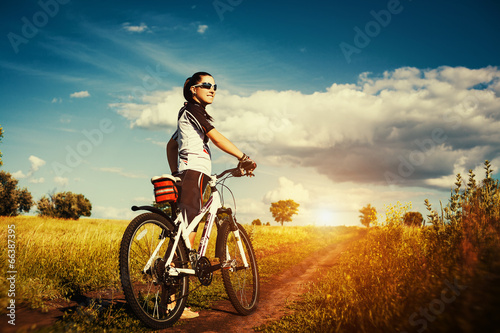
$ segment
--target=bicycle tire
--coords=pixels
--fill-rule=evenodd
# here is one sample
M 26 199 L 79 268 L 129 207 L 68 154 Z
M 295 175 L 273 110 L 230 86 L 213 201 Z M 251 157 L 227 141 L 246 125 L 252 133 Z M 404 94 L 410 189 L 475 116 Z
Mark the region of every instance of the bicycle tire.
M 138 216 L 132 220 L 125 231 L 121 242 L 119 263 L 122 288 L 127 302 L 136 316 L 146 325 L 154 329 L 162 329 L 172 326 L 181 316 L 185 307 L 189 290 L 189 276 L 170 277 L 165 273 L 163 257 L 173 239 L 167 239 L 163 244 L 151 268 L 144 274 L 143 269 L 157 246 L 160 239 L 166 235 L 166 231 L 173 230 L 174 226 L 172 222 L 157 214 L 151 213 L 146 213 Z M 187 250 L 182 240 L 177 247 L 173 263 L 176 267 L 187 268 L 188 258 Z
M 242 259 L 230 222 L 224 222 L 219 231 L 222 236 L 223 246 L 220 260 L 223 265 L 228 263 L 228 260 L 233 260 L 231 267 L 222 267 L 222 277 L 225 289 L 230 300 L 233 306 L 240 315 L 249 315 L 255 311 L 258 305 L 260 293 L 260 285 L 258 269 L 254 251 L 249 237 L 246 231 L 240 224 L 236 223 L 242 242 L 249 267 L 245 269 Z

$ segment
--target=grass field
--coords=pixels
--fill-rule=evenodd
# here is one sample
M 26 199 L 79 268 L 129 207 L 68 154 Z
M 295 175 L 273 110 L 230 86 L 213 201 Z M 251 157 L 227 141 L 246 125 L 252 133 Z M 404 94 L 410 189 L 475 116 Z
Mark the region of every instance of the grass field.
M 7 240 L 9 227 L 15 225 L 16 304 L 22 303 L 37 309 L 47 310 L 47 302 L 57 298 L 69 298 L 88 292 L 103 289 L 120 290 L 118 259 L 120 242 L 128 221 L 81 219 L 76 221 L 34 217 L 1 217 L 0 222 L 0 236 L 2 240 Z M 253 242 L 257 257 L 262 282 L 325 246 L 357 235 L 358 228 L 337 227 L 339 228 L 245 226 Z M 210 308 L 210 302 L 227 297 L 220 277 L 217 273 L 211 287 L 198 289 L 190 295 L 188 305 L 196 309 Z M 85 310 L 87 314 L 79 319 L 72 315 L 71 321 L 88 329 L 89 322 L 82 323 L 78 321 L 94 316 L 91 326 L 103 319 L 102 325 L 109 326 L 109 318 L 115 318 L 117 327 L 130 327 L 127 325 L 140 325 L 123 313 L 111 312 L 105 314 L 94 312 L 100 307 L 97 303 Z M 1 312 L 5 313 L 8 299 L 7 281 L 1 281 L 0 300 Z M 8 260 L 1 260 L 1 271 L 9 271 Z M 8 256 L 7 246 L 3 246 L 1 252 L 2 259 Z M 209 246 L 207 257 L 213 256 L 214 248 Z
M 56 298 L 66 297 L 101 288 L 117 287 L 119 283 L 117 271 L 118 267 L 118 250 L 122 235 L 128 223 L 121 221 L 82 219 L 76 221 L 34 217 L 18 217 L 12 218 L 0 217 L 0 236 L 3 242 L 7 240 L 8 226 L 15 225 L 15 267 L 17 272 L 16 281 L 16 301 L 26 303 L 35 308 L 43 308 L 46 301 Z M 0 298 L 1 309 L 5 309 L 7 302 L 7 296 L 6 283 L 1 283 Z M 3 259 L 0 264 L 3 272 L 8 271 L 7 261 Z M 7 258 L 7 246 L 3 246 L 1 250 L 1 258 Z M 4 274 L 0 278 L 5 279 Z
M 360 240 L 341 256 L 339 264 L 331 268 L 327 274 L 309 285 L 309 290 L 300 301 L 290 307 L 295 312 L 258 330 L 268 332 L 498 332 L 500 303 L 500 189 L 499 182 L 490 178 L 487 168 L 487 176 L 480 184 L 476 184 L 472 171 L 465 189 L 461 177 L 457 176 L 456 188 L 452 192 L 449 204 L 443 208 L 441 216 L 429 206 L 428 225 L 422 228 L 407 227 L 402 224 L 404 213 L 412 206 L 397 204 L 388 208 L 387 219 L 383 224 L 369 229 L 367 236 Z
M 498 330 L 500 303 L 500 183 L 490 178 L 487 168 L 487 177 L 478 185 L 471 173 L 466 187 L 459 175 L 449 202 L 439 213 L 430 206 L 425 228 L 406 227 L 402 222 L 404 214 L 411 206 L 398 204 L 388 207 L 385 221 L 369 229 L 365 236 L 353 243 L 341 256 L 337 264 L 308 285 L 308 290 L 299 301 L 290 305 L 290 314 L 277 321 L 257 329 L 266 332 L 486 332 Z M 5 242 L 1 252 L 1 269 L 5 272 L 11 270 L 7 242 L 11 234 L 15 235 L 16 302 L 43 309 L 51 299 L 79 295 L 92 290 L 120 288 L 118 269 L 118 250 L 122 235 L 127 225 L 127 221 L 99 220 L 86 219 L 71 221 L 26 217 L 0 218 L 0 238 Z M 263 282 L 323 247 L 357 236 L 362 229 L 353 227 L 320 228 L 314 227 L 263 227 L 245 226 L 254 245 Z M 68 329 L 87 332 L 116 331 L 148 331 L 135 318 L 121 308 L 105 307 L 97 300 L 89 306 L 68 314 L 60 323 L 44 332 L 56 332 Z M 188 305 L 198 309 L 210 307 L 211 302 L 226 297 L 219 275 L 215 275 L 211 287 L 198 289 L 190 296 Z M 5 275 L 1 275 L 0 299 L 1 311 L 6 312 L 9 288 Z

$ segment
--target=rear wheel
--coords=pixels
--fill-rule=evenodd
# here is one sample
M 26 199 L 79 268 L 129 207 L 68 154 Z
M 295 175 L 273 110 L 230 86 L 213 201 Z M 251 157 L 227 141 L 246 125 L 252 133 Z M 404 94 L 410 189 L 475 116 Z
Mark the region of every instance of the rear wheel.
M 231 303 L 238 312 L 243 315 L 248 315 L 256 310 L 259 298 L 260 290 L 259 274 L 254 251 L 248 235 L 244 228 L 239 224 L 235 224 L 237 225 L 245 256 L 248 266 L 245 267 L 242 254 L 239 248 L 236 235 L 230 225 L 229 220 L 222 225 L 219 231 L 222 235 L 223 247 L 220 260 L 223 265 L 222 272 L 222 276 L 225 288 Z
M 167 236 L 169 231 L 174 229 L 172 222 L 157 214 L 151 213 L 145 213 L 132 220 L 126 230 L 122 239 L 120 250 L 120 275 L 125 298 L 138 318 L 151 328 L 158 329 L 169 327 L 179 319 L 183 312 L 187 299 L 189 288 L 189 276 L 169 276 L 165 266 L 166 250 L 171 248 L 169 243 L 174 241 Z M 179 243 L 175 252 L 173 266 L 181 268 L 187 268 L 188 256 L 184 244 Z M 164 241 L 150 267 L 144 271 L 148 261 L 163 239 Z

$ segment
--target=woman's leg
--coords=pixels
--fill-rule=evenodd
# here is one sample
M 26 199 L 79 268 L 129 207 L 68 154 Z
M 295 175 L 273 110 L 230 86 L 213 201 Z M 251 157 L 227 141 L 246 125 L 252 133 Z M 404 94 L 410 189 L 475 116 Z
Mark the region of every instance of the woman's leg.
M 185 215 L 190 224 L 193 219 L 200 211 L 203 205 L 203 193 L 208 183 L 209 177 L 206 175 L 200 172 L 192 170 L 185 170 L 180 176 L 182 180 L 181 182 L 178 206 Z M 198 225 L 189 237 L 191 247 L 194 247 L 194 242 Z

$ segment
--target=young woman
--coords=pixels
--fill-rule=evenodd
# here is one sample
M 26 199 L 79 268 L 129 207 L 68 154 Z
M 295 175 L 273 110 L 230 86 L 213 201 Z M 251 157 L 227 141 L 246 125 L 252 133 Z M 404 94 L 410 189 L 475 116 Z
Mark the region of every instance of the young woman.
M 168 161 L 172 174 L 181 177 L 181 182 L 178 206 L 189 222 L 199 213 L 203 202 L 203 194 L 211 174 L 211 156 L 209 144 L 209 140 L 223 151 L 237 158 L 239 162 L 238 167 L 248 171 L 253 171 L 256 167 L 256 163 L 243 153 L 232 143 L 212 126 L 213 119 L 205 110 L 206 106 L 213 102 L 217 87 L 213 77 L 207 72 L 197 72 L 185 81 L 183 92 L 186 102 L 179 112 L 178 117 L 177 129 L 168 143 L 166 148 Z M 196 233 L 196 229 L 190 236 L 191 247 L 193 246 Z

